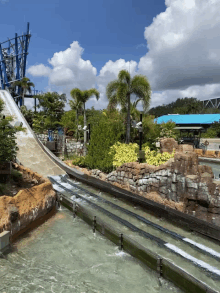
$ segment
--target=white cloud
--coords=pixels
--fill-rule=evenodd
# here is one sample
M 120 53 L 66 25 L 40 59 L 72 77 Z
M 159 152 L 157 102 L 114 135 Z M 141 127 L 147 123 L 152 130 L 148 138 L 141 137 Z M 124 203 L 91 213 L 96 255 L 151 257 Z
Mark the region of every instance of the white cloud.
M 36 77 L 41 76 L 49 76 L 51 72 L 51 69 L 48 67 L 42 64 L 38 64 L 40 65 L 35 65 L 28 68 L 27 73 L 31 74 L 31 75 Z
M 49 77 L 49 83 L 59 86 L 65 86 L 68 90 L 77 87 L 82 90 L 94 87 L 96 82 L 96 77 L 97 71 L 95 67 L 93 67 L 90 61 L 82 59 L 83 49 L 76 40 L 69 46 L 71 47 L 65 50 L 66 51 L 61 51 L 54 54 L 52 58 L 47 61 L 54 67 Z
M 96 83 L 96 77 L 97 71 L 95 67 L 93 67 L 90 61 L 82 59 L 83 49 L 76 40 L 66 50 L 54 53 L 51 59 L 48 60 L 48 63 L 53 67 L 51 68 L 42 64 L 32 66 L 28 69 L 28 73 L 34 76 L 48 76 L 49 80 L 49 88 L 58 88 L 66 94 L 69 99 L 71 89 L 76 87 L 82 90 L 90 88 L 95 87 Z
M 220 10 L 220 0 L 166 0 L 165 2 L 167 7 L 166 11 L 156 16 L 150 26 L 145 28 L 145 38 L 147 41 L 149 50 L 147 54 L 141 58 L 138 66 L 139 72 L 147 75 L 151 83 L 153 90 L 184 89 L 194 85 L 202 85 L 219 83 L 220 79 L 220 51 L 219 47 L 220 39 L 220 20 L 218 11 Z

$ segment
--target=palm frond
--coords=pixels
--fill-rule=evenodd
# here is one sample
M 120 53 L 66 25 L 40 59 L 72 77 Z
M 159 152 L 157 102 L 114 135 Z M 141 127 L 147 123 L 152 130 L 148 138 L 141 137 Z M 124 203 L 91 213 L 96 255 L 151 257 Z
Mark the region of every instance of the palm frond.
M 109 101 L 111 101 L 111 99 L 115 99 L 116 97 L 118 87 L 119 83 L 117 80 L 116 80 L 109 82 L 106 88 L 106 95 Z
M 88 92 L 88 96 L 89 98 L 94 95 L 96 98 L 98 102 L 100 95 L 100 94 L 97 89 L 93 88 L 91 89 L 89 89 Z
M 131 93 L 136 95 L 142 102 L 144 111 L 145 112 L 148 110 L 150 102 L 151 94 L 151 89 L 150 84 L 146 76 L 140 75 L 135 75 L 131 82 Z
M 76 100 L 78 100 L 78 101 L 82 99 L 83 94 L 81 90 L 77 88 L 75 88 L 71 90 L 70 93 L 71 97 Z
M 124 83 L 120 83 L 118 86 L 118 88 L 116 96 L 117 100 L 120 104 L 122 107 L 126 107 L 127 105 L 127 99 L 128 89 L 128 85 Z
M 127 83 L 129 85 L 131 80 L 130 73 L 126 70 L 121 70 L 118 75 L 118 79 L 120 82 Z

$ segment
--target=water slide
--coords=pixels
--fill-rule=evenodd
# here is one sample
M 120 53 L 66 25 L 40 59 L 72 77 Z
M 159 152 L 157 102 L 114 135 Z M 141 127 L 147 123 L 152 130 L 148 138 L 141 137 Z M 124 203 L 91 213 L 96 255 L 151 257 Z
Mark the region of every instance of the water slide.
M 52 175 L 62 175 L 66 172 L 56 164 L 47 154 L 24 117 L 20 111 L 14 100 L 8 91 L 4 90 L 0 90 L 0 99 L 4 101 L 5 105 L 2 114 L 6 116 L 12 116 L 15 120 L 10 124 L 15 125 L 16 122 L 22 122 L 22 127 L 25 128 L 26 132 L 18 132 L 16 135 L 16 141 L 19 148 L 17 155 L 17 159 L 23 166 L 27 167 L 45 177 Z

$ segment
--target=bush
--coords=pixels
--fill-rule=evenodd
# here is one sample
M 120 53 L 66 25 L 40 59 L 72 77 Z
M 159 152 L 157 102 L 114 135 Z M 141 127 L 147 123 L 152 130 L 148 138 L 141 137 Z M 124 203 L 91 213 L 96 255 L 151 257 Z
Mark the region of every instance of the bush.
M 16 182 L 19 182 L 22 178 L 22 173 L 14 169 L 12 169 L 11 174 L 12 179 Z
M 4 120 L 1 116 L 0 119 L 0 162 L 3 161 L 12 161 L 16 156 L 16 155 L 18 148 L 16 142 L 16 135 L 15 137 L 16 132 L 24 130 L 22 127 L 12 127 L 10 124 L 11 121 L 13 121 L 12 117 L 6 117 Z M 1 99 L 0 102 L 0 111 L 4 110 L 3 109 L 3 104 L 4 104 Z
M 150 165 L 158 166 L 168 161 L 169 159 L 174 157 L 175 152 L 174 150 L 172 154 L 170 154 L 167 152 L 162 153 L 157 153 L 157 151 L 150 151 L 150 149 L 149 147 L 145 147 L 144 149 L 146 158 L 146 163 Z
M 118 167 L 125 163 L 134 162 L 138 160 L 138 146 L 136 143 L 132 144 L 132 143 L 128 144 L 124 144 L 117 142 L 116 144 L 111 147 L 110 148 L 110 153 L 113 157 L 113 165 L 114 167 Z M 150 165 L 158 166 L 166 162 L 171 158 L 174 157 L 174 152 L 170 154 L 166 152 L 162 153 L 157 153 L 157 151 L 151 151 L 149 146 L 145 146 L 143 149 L 145 153 L 145 163 L 149 164 Z
M 218 122 L 214 122 L 207 130 L 205 133 L 202 133 L 201 137 L 206 138 L 214 138 L 218 137 L 219 139 L 220 135 L 220 123 Z
M 135 143 L 123 144 L 125 143 L 123 143 L 118 142 L 111 147 L 110 148 L 110 155 L 113 156 L 113 165 L 114 167 L 118 167 L 125 163 L 129 162 L 133 162 L 137 161 L 138 147 L 139 146 Z
M 76 166 L 85 167 L 86 167 L 85 161 L 85 157 L 83 156 L 75 156 L 74 158 L 73 156 L 72 164 Z
M 91 137 L 90 142 L 88 148 L 88 154 L 85 159 L 85 165 L 91 169 L 98 169 L 106 173 L 112 172 L 113 168 L 113 155 L 109 152 L 111 147 L 114 143 L 120 139 L 123 131 L 123 126 L 121 122 L 116 116 L 111 113 L 110 114 L 105 112 L 97 122 L 95 125 L 92 125 Z

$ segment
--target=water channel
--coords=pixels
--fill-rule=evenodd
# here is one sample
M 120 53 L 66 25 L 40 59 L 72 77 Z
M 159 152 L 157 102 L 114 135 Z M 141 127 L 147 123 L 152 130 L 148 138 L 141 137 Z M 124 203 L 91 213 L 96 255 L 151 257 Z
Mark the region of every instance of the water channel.
M 161 278 L 155 273 L 127 254 L 119 250 L 120 249 L 98 233 L 93 233 L 91 227 L 78 218 L 74 218 L 71 212 L 63 207 L 51 219 L 12 245 L 14 250 L 4 258 L 0 258 L 0 292 L 6 293 L 15 292 L 105 292 L 164 292 L 182 292 L 178 288 Z M 145 232 L 149 233 L 178 248 L 195 258 L 220 272 L 220 260 L 214 258 L 197 250 L 182 242 L 145 224 L 129 215 L 118 210 L 110 205 L 97 200 L 90 195 L 86 194 L 86 190 L 98 195 L 103 199 L 107 200 L 152 222 L 195 242 L 208 247 L 220 255 L 220 248 L 218 244 L 192 232 L 184 230 L 164 220 L 150 214 L 140 207 L 117 199 L 109 194 L 73 180 L 68 180 L 64 185 L 70 189 L 117 216 L 131 223 Z M 78 198 L 72 199 L 79 202 L 94 215 L 116 228 L 124 234 L 179 266 L 212 288 L 218 291 L 220 287 L 220 278 L 195 265 L 192 261 L 187 260 L 164 247 L 158 246 L 155 242 L 132 231 L 91 206 L 83 200 Z M 70 198 L 74 195 L 62 189 L 63 193 Z M 76 186 L 84 188 L 85 192 L 76 188 Z M 68 183 L 76 184 L 75 188 Z
M 153 241 L 145 238 L 132 231 L 109 217 L 98 210 L 92 207 L 81 199 L 72 198 L 88 209 L 93 214 L 119 230 L 122 233 L 130 237 L 142 245 L 165 258 L 178 265 L 198 279 L 204 282 L 212 288 L 218 291 L 220 287 L 220 277 L 213 276 L 211 273 L 195 265 L 195 263 L 184 258 L 165 248 L 158 245 Z M 81 190 L 76 191 L 76 188 L 65 183 L 66 187 L 75 192 L 104 208 L 108 211 L 131 223 L 137 227 L 150 234 L 156 236 L 172 245 L 174 245 L 185 253 L 189 254 L 191 258 L 196 258 L 199 262 L 202 261 L 218 270 L 218 275 L 220 271 L 220 259 L 216 259 L 211 256 L 194 249 L 187 244 L 175 239 L 164 233 L 155 229 L 124 213 L 105 203 L 99 201 Z M 174 225 L 173 224 L 148 213 L 140 207 L 122 201 L 113 197 L 109 194 L 104 192 L 98 192 L 96 189 L 81 183 L 76 186 L 84 187 L 84 189 L 99 195 L 100 197 L 109 201 L 137 214 L 154 223 L 181 235 L 186 238 L 210 248 L 217 252 L 220 256 L 220 247 L 218 243 L 215 243 L 201 236 L 189 231 L 187 231 Z M 71 194 L 65 191 L 61 191 L 69 197 L 73 196 Z M 68 180 L 70 183 L 75 181 Z
M 206 165 L 211 167 L 214 175 L 214 177 L 216 180 L 220 180 L 220 160 L 218 159 L 212 160 L 214 159 L 208 160 L 209 159 L 202 161 L 199 162 L 200 165 Z
M 121 251 L 107 239 L 103 237 L 98 233 L 94 234 L 89 226 L 79 218 L 73 219 L 72 215 L 69 211 L 62 207 L 57 213 L 45 223 L 13 244 L 14 251 L 10 253 L 4 258 L 0 258 L 0 293 L 35 292 L 50 292 L 61 293 L 68 292 L 85 293 L 125 292 L 150 292 L 154 293 L 183 292 L 163 279 L 159 279 L 158 275 L 127 254 Z

